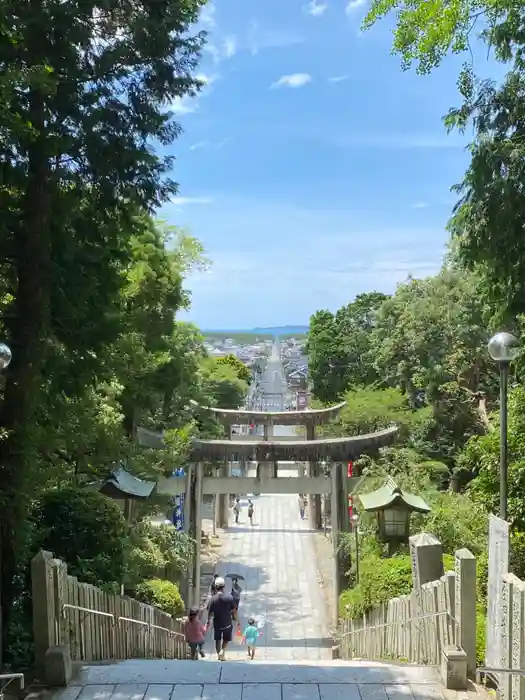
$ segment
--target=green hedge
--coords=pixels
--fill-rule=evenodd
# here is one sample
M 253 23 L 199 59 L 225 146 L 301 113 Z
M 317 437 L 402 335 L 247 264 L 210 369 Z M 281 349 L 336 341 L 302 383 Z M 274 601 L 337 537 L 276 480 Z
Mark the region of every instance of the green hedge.
M 158 578 L 145 581 L 136 587 L 135 595 L 136 599 L 144 603 L 154 606 L 167 613 L 175 617 L 181 616 L 185 610 L 185 606 L 179 590 L 178 586 L 170 581 L 159 579 Z
M 389 558 L 380 558 L 376 556 L 371 556 L 362 560 L 360 567 L 360 581 L 358 585 L 341 593 L 339 603 L 340 617 L 355 618 L 385 603 L 390 599 L 411 593 L 412 587 L 412 568 L 410 556 L 403 555 Z M 454 564 L 454 558 L 448 555 L 443 555 L 445 570 L 453 570 Z

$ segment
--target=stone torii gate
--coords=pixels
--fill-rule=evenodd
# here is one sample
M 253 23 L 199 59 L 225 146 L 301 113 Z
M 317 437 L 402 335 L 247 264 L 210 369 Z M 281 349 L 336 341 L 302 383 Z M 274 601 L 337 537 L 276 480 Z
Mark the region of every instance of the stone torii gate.
M 345 406 L 345 402 L 323 409 L 299 411 L 260 411 L 240 409 L 223 409 L 212 407 L 199 407 L 201 411 L 205 411 L 214 419 L 225 427 L 227 434 L 236 444 L 242 441 L 246 436 L 232 435 L 232 426 L 263 426 L 263 441 L 268 442 L 272 439 L 274 426 L 289 426 L 302 430 L 304 436 L 302 440 L 298 432 L 297 436 L 285 437 L 280 435 L 279 443 L 285 442 L 293 444 L 304 440 L 310 441 L 315 440 L 317 426 L 325 424 L 336 418 L 341 409 Z M 296 493 L 307 493 L 309 502 L 308 510 L 310 527 L 320 529 L 322 525 L 321 499 L 320 494 L 297 490 Z M 217 524 L 221 527 L 226 526 L 228 517 L 228 496 L 220 495 L 217 508 L 218 520 Z M 257 477 L 272 475 L 277 478 L 277 461 L 269 462 L 265 460 L 257 462 Z M 307 475 L 311 477 L 319 476 L 319 460 L 308 460 L 307 467 Z M 222 476 L 228 475 L 228 463 L 220 466 Z M 287 458 L 300 462 L 292 447 L 293 454 Z M 257 440 L 257 436 L 253 436 L 250 441 Z
M 228 495 L 232 493 L 281 494 L 308 494 L 314 515 L 316 526 L 320 515 L 320 494 L 331 494 L 331 518 L 334 553 L 334 597 L 338 599 L 340 589 L 339 534 L 342 528 L 346 529 L 348 494 L 354 490 L 358 477 L 348 478 L 343 465 L 364 455 L 376 454 L 380 448 L 395 442 L 397 427 L 391 427 L 371 434 L 325 439 L 315 439 L 315 427 L 334 418 L 345 403 L 324 409 L 302 411 L 270 412 L 220 409 L 205 407 L 215 418 L 231 429 L 231 425 L 264 425 L 263 440 L 256 436 L 251 439 L 244 435 L 239 439 L 206 440 L 196 439 L 192 442 L 188 469 L 184 476 L 171 476 L 158 480 L 157 492 L 174 496 L 184 494 L 184 525 L 197 542 L 191 585 L 193 604 L 199 604 L 201 560 L 200 549 L 202 530 L 202 501 L 204 495 L 214 495 L 227 501 Z M 288 425 L 305 426 L 307 439 L 286 439 L 272 440 L 271 430 L 273 425 Z M 258 468 L 256 477 L 227 475 L 227 465 L 235 458 L 256 464 Z M 292 461 L 308 463 L 308 474 L 295 477 L 278 477 L 277 463 Z M 137 434 L 139 443 L 150 448 L 165 447 L 162 435 L 139 427 Z M 204 464 L 219 464 L 222 472 L 219 476 L 204 476 Z M 331 479 L 319 474 L 318 465 L 322 460 L 330 464 Z

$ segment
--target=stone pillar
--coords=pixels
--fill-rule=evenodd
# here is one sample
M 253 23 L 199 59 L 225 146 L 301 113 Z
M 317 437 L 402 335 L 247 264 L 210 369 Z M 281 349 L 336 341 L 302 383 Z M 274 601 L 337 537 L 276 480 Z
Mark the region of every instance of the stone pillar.
M 501 601 L 503 614 L 501 621 L 501 627 L 499 631 L 501 639 L 501 668 L 515 669 L 523 669 L 525 661 L 525 643 L 523 639 L 525 592 L 525 583 L 521 581 L 513 574 L 507 573 L 502 577 L 501 586 Z M 525 677 L 507 674 L 499 674 L 498 683 L 499 694 L 502 700 L 521 700 L 524 696 Z
M 197 463 L 194 488 L 195 524 L 195 540 L 196 544 L 195 561 L 195 568 L 193 582 L 193 605 L 200 605 L 200 599 L 201 563 L 202 533 L 202 513 L 203 483 L 203 467 L 202 463 Z
M 31 566 L 32 598 L 33 618 L 33 628 L 35 667 L 37 676 L 42 682 L 45 678 L 45 656 L 47 651 L 56 644 L 56 637 L 55 633 L 57 619 L 60 615 L 60 611 L 55 611 L 54 578 L 53 570 L 54 562 L 52 553 L 42 550 L 32 559 Z
M 333 623 L 337 629 L 338 620 L 340 585 L 341 567 L 339 547 L 340 543 L 340 511 L 338 507 L 338 496 L 340 485 L 339 472 L 338 465 L 333 464 L 331 471 L 331 514 L 332 538 L 334 570 L 333 581 L 334 586 L 333 593 L 335 600 L 335 613 Z
M 476 561 L 474 556 L 467 548 L 456 551 L 455 562 L 456 584 L 455 600 L 456 612 L 456 619 L 458 626 L 458 638 L 457 643 L 465 652 L 467 656 L 467 673 L 470 678 L 475 678 L 476 668 Z
M 230 497 L 228 494 L 218 494 L 216 497 L 217 501 L 216 516 L 216 523 L 217 527 L 224 528 L 228 526 Z M 224 477 L 228 476 L 228 464 L 223 464 L 218 467 L 218 477 Z
M 425 584 L 430 582 L 439 580 L 444 574 L 443 557 L 443 548 L 441 542 L 431 534 L 425 533 L 422 533 L 409 537 L 409 545 L 412 567 L 413 589 L 418 590 Z
M 485 663 L 486 667 L 499 668 L 503 667 L 502 654 L 502 641 L 501 630 L 503 626 L 502 616 L 504 611 L 501 598 L 502 594 L 502 580 L 509 570 L 509 552 L 510 544 L 509 525 L 505 520 L 490 514 L 489 521 L 488 581 L 487 586 L 487 615 L 485 655 Z
M 321 498 L 319 494 L 308 494 L 308 514 L 309 524 L 312 529 L 322 529 L 322 523 Z M 306 441 L 315 440 L 315 424 L 308 422 L 305 426 Z M 318 466 L 316 461 L 310 459 L 308 469 L 308 476 L 318 476 Z

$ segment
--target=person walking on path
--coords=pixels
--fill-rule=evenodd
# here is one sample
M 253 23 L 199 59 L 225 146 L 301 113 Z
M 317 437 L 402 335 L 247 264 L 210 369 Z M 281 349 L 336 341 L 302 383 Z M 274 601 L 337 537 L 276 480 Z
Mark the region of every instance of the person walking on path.
M 233 597 L 224 592 L 225 586 L 225 582 L 223 578 L 217 577 L 215 584 L 217 592 L 211 601 L 208 611 L 208 619 L 206 629 L 208 629 L 213 618 L 214 639 L 217 655 L 219 661 L 224 661 L 226 648 L 233 637 L 233 622 L 235 622 L 240 629 Z
M 238 616 L 238 613 L 242 589 L 237 579 L 233 579 L 232 583 L 232 587 L 231 594 L 233 598 L 236 611 Z
M 201 658 L 205 657 L 203 650 L 206 628 L 199 618 L 199 608 L 195 606 L 189 610 L 188 618 L 185 625 L 185 637 L 191 651 L 191 656 L 192 660 L 197 660 L 200 654 Z
M 301 519 L 305 520 L 304 519 L 305 515 L 306 503 L 306 497 L 302 495 L 304 494 L 299 494 L 298 497 L 299 510 Z
M 235 523 L 238 524 L 239 522 L 240 511 L 241 511 L 240 499 L 237 497 L 234 504 L 233 509 L 233 510 L 235 517 Z
M 244 631 L 243 637 L 243 641 L 247 643 L 247 647 L 248 657 L 252 660 L 254 659 L 257 641 L 259 634 L 259 630 L 256 625 L 254 618 L 250 617 L 248 620 L 248 625 Z
M 254 505 L 250 498 L 248 501 L 248 517 L 250 521 L 250 525 L 253 526 L 254 506 Z

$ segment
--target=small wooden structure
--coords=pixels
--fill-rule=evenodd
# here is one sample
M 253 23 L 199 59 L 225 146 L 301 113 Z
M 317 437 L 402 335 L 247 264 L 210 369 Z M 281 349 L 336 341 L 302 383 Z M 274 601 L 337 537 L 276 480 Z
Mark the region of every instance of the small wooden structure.
M 98 489 L 100 493 L 120 503 L 123 509 L 126 520 L 131 523 L 133 516 L 135 502 L 147 500 L 152 494 L 156 486 L 156 482 L 143 480 L 133 475 L 125 469 L 124 464 L 121 463 L 113 469 Z

